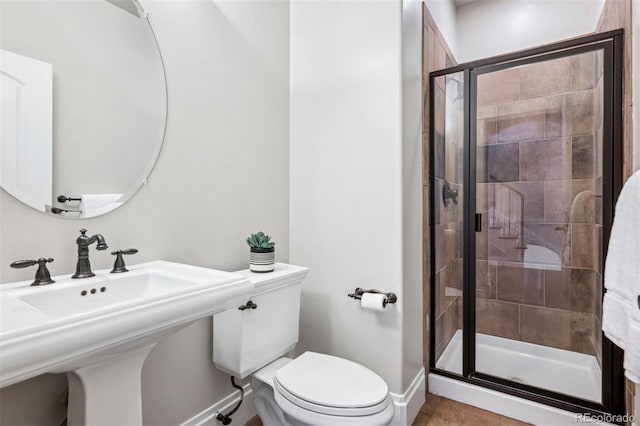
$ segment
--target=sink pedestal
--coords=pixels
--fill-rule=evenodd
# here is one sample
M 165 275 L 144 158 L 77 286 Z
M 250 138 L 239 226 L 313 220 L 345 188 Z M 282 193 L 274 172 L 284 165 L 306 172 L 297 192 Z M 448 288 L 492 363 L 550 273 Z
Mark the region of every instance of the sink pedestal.
M 142 425 L 141 388 L 141 372 L 144 361 L 156 343 L 125 353 L 98 363 L 79 368 L 67 373 L 69 385 L 69 402 L 67 418 L 69 426 L 76 426 L 89 425 L 93 426 L 108 425 Z

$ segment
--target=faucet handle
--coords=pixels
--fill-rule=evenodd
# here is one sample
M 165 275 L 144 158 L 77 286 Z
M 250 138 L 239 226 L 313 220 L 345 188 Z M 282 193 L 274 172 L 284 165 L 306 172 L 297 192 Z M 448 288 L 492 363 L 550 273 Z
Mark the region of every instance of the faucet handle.
M 126 267 L 124 260 L 123 255 L 130 255 L 138 253 L 138 250 L 134 248 L 127 249 L 122 249 L 114 251 L 111 254 L 116 256 L 116 260 L 115 260 L 113 268 L 110 273 L 118 273 L 127 272 L 128 270 Z
M 23 268 L 31 266 L 38 264 L 39 266 L 36 272 L 34 282 L 30 285 L 34 286 L 54 283 L 55 281 L 51 279 L 50 273 L 47 268 L 46 264 L 54 261 L 54 258 L 41 258 L 37 260 L 19 260 L 14 262 L 9 265 L 13 268 Z

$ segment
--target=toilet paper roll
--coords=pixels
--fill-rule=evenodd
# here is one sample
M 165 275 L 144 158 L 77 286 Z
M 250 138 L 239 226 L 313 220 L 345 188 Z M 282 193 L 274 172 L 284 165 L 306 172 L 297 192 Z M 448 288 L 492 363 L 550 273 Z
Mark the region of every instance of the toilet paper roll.
M 384 311 L 384 307 L 383 302 L 386 296 L 385 294 L 367 293 L 363 293 L 361 300 L 361 307 L 364 309 L 376 311 Z

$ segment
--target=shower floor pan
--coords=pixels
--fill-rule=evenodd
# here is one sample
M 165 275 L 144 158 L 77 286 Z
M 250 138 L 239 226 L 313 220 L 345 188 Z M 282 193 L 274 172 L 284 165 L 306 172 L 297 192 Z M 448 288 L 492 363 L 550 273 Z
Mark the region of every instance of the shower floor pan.
M 596 402 L 601 402 L 601 369 L 594 356 L 523 342 L 482 334 L 476 334 L 476 371 L 505 379 Z M 437 368 L 462 375 L 462 330 L 457 330 L 436 364 Z

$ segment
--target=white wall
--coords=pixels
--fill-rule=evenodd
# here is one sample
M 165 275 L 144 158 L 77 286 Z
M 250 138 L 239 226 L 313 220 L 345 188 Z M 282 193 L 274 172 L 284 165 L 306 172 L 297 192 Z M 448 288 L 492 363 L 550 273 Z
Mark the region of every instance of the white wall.
M 423 365 L 423 228 L 423 164 L 422 123 L 423 116 L 422 101 L 422 53 L 423 21 L 422 2 L 418 0 L 403 0 L 402 5 L 403 12 L 402 29 L 402 179 L 403 245 L 402 249 L 403 271 L 403 304 L 404 308 L 403 323 L 403 367 L 402 384 L 405 391 Z
M 392 393 L 403 394 L 422 366 L 421 201 L 420 93 L 421 29 L 420 2 L 414 1 L 387 0 L 371 2 L 334 1 L 297 1 L 291 3 L 290 134 L 290 225 L 291 263 L 307 265 L 311 269 L 303 286 L 300 351 L 313 350 L 349 358 L 367 366 L 385 378 Z M 380 313 L 361 310 L 358 302 L 347 297 L 357 286 L 396 292 L 400 301 Z
M 290 228 L 291 262 L 311 267 L 303 288 L 301 320 L 302 335 L 298 350 L 316 350 L 355 360 L 373 369 L 385 379 L 393 392 L 401 392 L 402 304 L 391 305 L 385 313 L 363 312 L 358 303 L 345 295 L 359 286 L 397 292 L 402 302 L 401 91 L 401 3 L 396 0 L 370 2 L 330 1 L 300 1 L 291 3 L 290 109 Z
M 244 240 L 249 233 L 261 229 L 269 232 L 277 243 L 276 258 L 281 261 L 288 261 L 289 103 L 289 6 L 287 1 L 249 1 L 233 2 L 196 1 L 142 1 L 155 28 L 166 66 L 169 96 L 169 115 L 165 145 L 149 183 L 123 207 L 102 217 L 75 221 L 46 216 L 26 207 L 0 190 L 0 282 L 31 279 L 35 271 L 31 269 L 15 270 L 7 266 L 16 259 L 50 256 L 57 260 L 49 266 L 54 276 L 74 271 L 77 252 L 75 241 L 80 228 L 102 233 L 111 248 L 137 247 L 141 252 L 127 261 L 137 263 L 157 258 L 228 270 L 246 268 L 248 260 L 248 249 Z M 232 392 L 229 376 L 215 369 L 211 360 L 212 320 L 202 320 L 164 341 L 151 353 L 143 369 L 143 414 L 146 425 L 178 424 Z M 59 425 L 65 413 L 60 401 L 66 382 L 64 376 L 46 375 L 0 390 L 0 423 L 4 425 Z M 90 257 L 94 269 L 111 267 L 114 257 L 91 248 Z
M 459 63 L 475 60 L 555 42 L 594 31 L 605 0 L 532 0 L 524 1 L 502 0 L 484 0 L 465 5 L 457 10 L 457 59 Z

